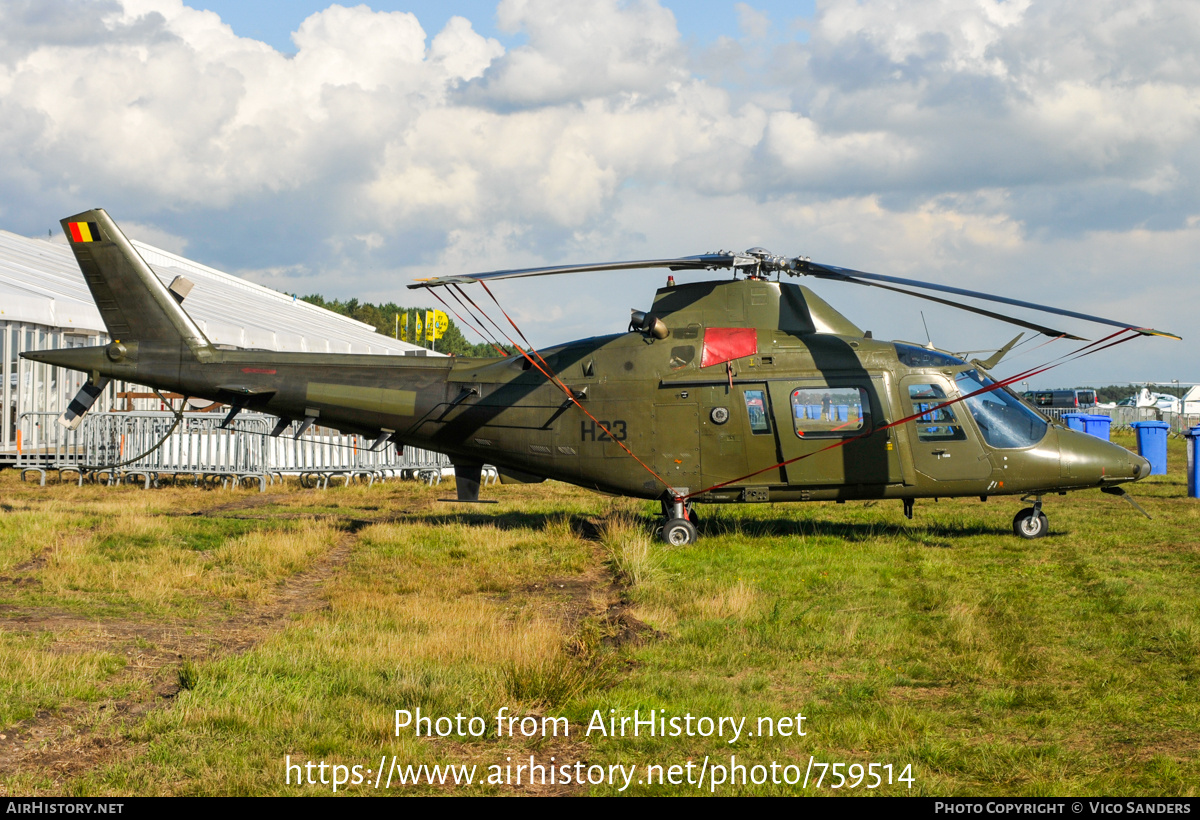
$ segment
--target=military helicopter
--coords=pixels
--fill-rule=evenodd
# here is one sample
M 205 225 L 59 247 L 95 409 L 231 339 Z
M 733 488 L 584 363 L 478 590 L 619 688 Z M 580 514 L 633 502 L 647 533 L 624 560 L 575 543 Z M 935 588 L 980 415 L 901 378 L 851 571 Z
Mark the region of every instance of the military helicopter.
M 761 249 L 664 259 L 504 271 L 421 280 L 410 288 L 449 289 L 478 322 L 487 315 L 462 286 L 507 278 L 633 269 L 733 270 L 730 280 L 674 284 L 673 274 L 646 311 L 633 310 L 626 332 L 565 343 L 542 351 L 517 344 L 523 355 L 488 358 L 385 357 L 349 354 L 289 353 L 215 347 L 181 307 L 191 283 L 162 284 L 105 211 L 96 208 L 61 221 L 112 340 L 107 346 L 25 353 L 26 358 L 91 374 L 61 422 L 74 425 L 111 378 L 231 405 L 226 425 L 244 408 L 279 416 L 274 436 L 297 424 L 296 436 L 315 423 L 374 438 L 374 446 L 409 445 L 445 452 L 456 468 L 458 502 L 478 502 L 482 464 L 496 465 L 504 482 L 563 481 L 605 493 L 662 501 L 662 539 L 680 546 L 697 540 L 695 504 L 827 500 L 899 499 L 910 520 L 916 498 L 1017 495 L 1033 503 L 1014 516 L 1013 532 L 1027 539 L 1047 535 L 1044 495 L 1095 487 L 1121 496 L 1122 485 L 1148 476 L 1150 463 L 1126 449 L 1046 419 L 988 373 L 1022 336 L 985 361 L 963 359 L 929 347 L 874 339 L 805 286 L 779 281 L 784 274 L 886 288 L 968 310 L 1054 337 L 1081 340 L 1069 333 L 910 289 L 914 287 L 1005 303 L 1117 327 L 1117 335 L 1173 335 L 1089 315 L 977 292 L 772 255 Z

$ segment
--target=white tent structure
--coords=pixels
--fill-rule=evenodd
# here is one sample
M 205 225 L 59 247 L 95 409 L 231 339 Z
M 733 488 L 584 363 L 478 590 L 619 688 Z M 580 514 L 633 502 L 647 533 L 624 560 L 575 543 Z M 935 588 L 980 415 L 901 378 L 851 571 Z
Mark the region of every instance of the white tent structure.
M 1193 385 L 1183 398 L 1183 412 L 1186 414 L 1200 414 L 1200 385 Z
M 20 359 L 20 352 L 106 344 L 110 340 L 70 248 L 64 244 L 0 231 L 0 465 L 10 460 L 16 452 L 18 419 L 25 413 L 60 413 L 87 377 L 83 375 Z M 188 311 L 212 343 L 273 350 L 402 355 L 425 355 L 427 350 L 376 333 L 373 327 L 134 240 L 133 244 L 165 285 L 181 274 L 196 284 L 185 302 Z M 111 409 L 116 393 L 128 388 L 114 383 L 99 400 L 95 410 Z

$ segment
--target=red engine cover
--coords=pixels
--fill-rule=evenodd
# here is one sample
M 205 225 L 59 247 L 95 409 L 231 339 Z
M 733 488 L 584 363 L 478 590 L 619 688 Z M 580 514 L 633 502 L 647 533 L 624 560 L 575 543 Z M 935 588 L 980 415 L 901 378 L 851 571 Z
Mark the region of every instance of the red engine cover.
M 757 331 L 752 328 L 706 328 L 704 339 L 701 367 L 711 366 L 747 356 L 751 356 L 757 354 Z

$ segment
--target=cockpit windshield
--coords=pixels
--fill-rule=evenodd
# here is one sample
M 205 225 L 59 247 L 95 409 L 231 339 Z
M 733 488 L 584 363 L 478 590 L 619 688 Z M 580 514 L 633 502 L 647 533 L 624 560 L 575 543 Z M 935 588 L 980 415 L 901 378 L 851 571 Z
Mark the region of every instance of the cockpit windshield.
M 1041 440 L 1045 434 L 1048 426 L 1047 422 L 1027 407 L 1004 387 L 999 387 L 964 400 L 987 444 L 996 448 L 1019 448 L 1031 446 Z M 995 384 L 992 380 L 975 370 L 967 370 L 956 375 L 956 385 L 961 394 L 966 395 Z

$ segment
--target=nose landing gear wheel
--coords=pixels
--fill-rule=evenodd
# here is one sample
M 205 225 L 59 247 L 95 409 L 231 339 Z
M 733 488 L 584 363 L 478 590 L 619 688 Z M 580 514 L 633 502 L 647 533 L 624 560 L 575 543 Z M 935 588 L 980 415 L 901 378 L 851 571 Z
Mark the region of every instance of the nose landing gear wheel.
M 685 504 L 686 518 L 697 528 L 700 522 L 699 517 L 690 501 Z M 673 516 L 673 511 L 672 506 L 665 501 L 661 501 L 662 514 L 665 520 L 670 520 Z
M 1015 535 L 1027 539 L 1034 539 L 1046 536 L 1048 532 L 1048 520 L 1044 513 L 1033 507 L 1023 509 L 1015 515 L 1013 522 L 1013 530 Z
M 689 520 L 683 519 L 670 519 L 663 527 L 661 535 L 663 540 L 669 545 L 679 547 L 695 542 L 698 536 L 697 528 Z

